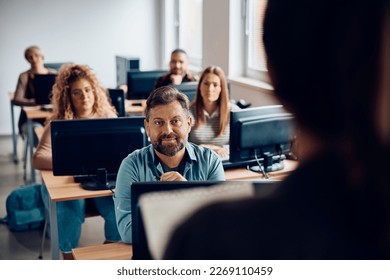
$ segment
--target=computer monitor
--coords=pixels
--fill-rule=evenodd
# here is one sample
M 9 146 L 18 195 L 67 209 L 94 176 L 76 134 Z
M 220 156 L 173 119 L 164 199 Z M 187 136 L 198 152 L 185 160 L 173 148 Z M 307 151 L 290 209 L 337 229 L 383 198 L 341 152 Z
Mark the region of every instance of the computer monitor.
M 159 182 L 136 182 L 131 184 L 131 192 L 132 238 L 133 259 L 138 260 L 143 260 L 152 259 L 148 244 L 141 210 L 139 202 L 141 195 L 152 192 L 169 191 L 173 190 L 186 189 L 200 187 L 208 187 L 215 186 L 219 184 L 228 184 L 237 185 L 237 181 L 183 181 L 163 182 L 157 181 Z M 254 196 L 270 192 L 280 184 L 280 181 L 261 180 L 261 181 L 252 182 L 254 190 Z
M 267 106 L 248 108 L 231 112 L 230 123 L 230 143 L 229 147 L 230 153 L 228 162 L 224 163 L 224 168 L 242 166 L 252 166 L 255 171 L 261 170 L 264 173 L 279 170 L 284 168 L 283 160 L 286 158 L 285 153 L 289 152 L 295 135 L 293 121 L 293 115 L 285 110 L 282 105 Z
M 157 79 L 159 78 L 167 72 L 167 70 L 155 70 L 153 71 L 128 71 L 127 74 L 127 87 L 128 85 L 127 99 L 147 99 L 150 93 L 154 90 Z
M 140 70 L 140 58 L 138 57 L 130 57 L 117 55 L 116 57 L 115 55 L 116 62 L 117 86 L 127 84 L 127 72 L 129 71 Z
M 114 188 L 116 176 L 120 165 L 122 161 L 128 154 L 137 149 L 144 147 L 148 144 L 148 140 L 144 127 L 144 116 L 98 119 L 66 120 L 55 120 L 51 121 L 52 154 L 53 162 L 53 172 L 55 176 L 62 175 L 67 175 L 74 176 L 76 182 L 81 182 L 84 188 L 93 190 Z
M 180 92 L 184 93 L 188 97 L 190 102 L 192 102 L 194 99 L 196 95 L 198 85 L 198 81 L 194 81 L 196 82 L 185 82 L 179 85 L 173 84 L 173 86 L 177 88 Z
M 117 112 L 119 117 L 123 117 L 126 116 L 125 107 L 125 92 L 121 89 L 108 89 L 110 99 L 111 103 L 115 108 Z
M 38 105 L 46 105 L 51 104 L 51 102 L 52 88 L 55 83 L 56 78 L 57 74 L 35 74 L 33 82 L 35 91 L 35 103 Z

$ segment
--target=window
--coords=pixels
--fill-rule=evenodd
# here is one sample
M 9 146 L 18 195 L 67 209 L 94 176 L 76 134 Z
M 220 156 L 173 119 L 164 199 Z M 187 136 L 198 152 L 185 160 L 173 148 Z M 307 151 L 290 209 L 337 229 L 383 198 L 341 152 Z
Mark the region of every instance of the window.
M 266 59 L 265 52 L 262 39 L 263 33 L 263 21 L 267 0 L 245 0 L 245 18 L 246 54 L 246 76 L 253 78 L 265 80 L 267 76 L 267 72 Z
M 202 61 L 202 14 L 203 0 L 190 0 L 182 1 L 176 0 L 177 14 L 177 29 L 178 39 L 177 43 L 179 48 L 183 49 L 187 52 L 189 59 L 189 64 L 196 66 L 201 67 Z

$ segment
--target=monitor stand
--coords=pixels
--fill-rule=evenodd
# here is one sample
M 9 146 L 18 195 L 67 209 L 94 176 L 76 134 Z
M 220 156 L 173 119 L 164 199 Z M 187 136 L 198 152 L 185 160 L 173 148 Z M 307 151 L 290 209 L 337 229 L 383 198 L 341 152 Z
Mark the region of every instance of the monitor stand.
M 280 170 L 283 170 L 285 165 L 284 166 L 284 161 L 279 161 L 281 162 L 274 163 L 271 165 L 265 168 L 265 172 L 272 172 Z M 263 172 L 259 169 L 261 168 L 257 165 L 253 166 L 251 166 L 248 168 L 252 171 L 257 172 Z
M 107 170 L 104 168 L 98 168 L 97 171 L 96 175 L 96 179 L 92 178 L 92 180 L 81 183 L 81 185 L 84 189 L 89 190 L 111 190 L 115 188 L 115 181 L 108 181 L 107 177 Z
M 276 155 L 273 156 L 268 154 L 264 154 L 263 157 L 263 161 L 262 168 L 258 165 L 251 166 L 248 168 L 252 171 L 257 172 L 262 172 L 264 171 L 265 173 L 272 172 L 280 170 L 283 170 L 285 165 L 284 161 L 287 157 L 283 154 L 275 156 Z M 260 169 L 264 168 L 264 170 Z

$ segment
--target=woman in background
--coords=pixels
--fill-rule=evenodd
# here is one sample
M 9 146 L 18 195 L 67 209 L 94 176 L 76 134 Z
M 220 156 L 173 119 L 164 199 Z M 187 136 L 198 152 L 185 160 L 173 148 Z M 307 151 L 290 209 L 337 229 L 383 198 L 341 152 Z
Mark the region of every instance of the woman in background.
M 230 111 L 239 109 L 238 106 L 229 102 L 229 94 L 225 75 L 222 69 L 217 66 L 208 66 L 203 72 L 200 78 L 195 98 L 190 107 L 191 114 L 193 115 L 194 125 L 190 133 L 189 140 L 191 142 L 211 148 L 215 152 L 221 157 L 228 157 L 229 151 L 224 146 L 229 145 L 230 133 Z
M 95 118 L 112 118 L 117 117 L 115 110 L 110 104 L 108 100 L 106 90 L 101 86 L 92 70 L 86 65 L 69 64 L 62 67 L 59 71 L 53 90 L 53 113 L 52 120 L 69 120 Z M 58 217 L 59 245 L 65 259 L 72 259 L 71 249 L 78 247 L 81 232 L 81 226 L 84 221 L 85 211 L 85 199 L 81 200 L 69 201 L 58 203 L 57 209 Z M 101 198 L 90 199 L 99 213 L 105 219 L 105 233 L 106 241 L 119 241 L 120 237 L 117 229 L 113 201 L 111 197 L 105 197 Z M 52 170 L 52 160 L 50 126 L 50 122 L 46 126 L 33 158 L 33 164 L 34 168 L 42 170 Z M 49 199 L 47 189 L 44 185 L 42 191 L 43 199 L 47 208 Z
M 28 61 L 30 65 L 30 69 L 20 74 L 18 80 L 16 88 L 13 99 L 13 104 L 20 106 L 35 106 L 35 95 L 34 78 L 36 74 L 52 74 L 56 73 L 56 70 L 51 69 L 44 67 L 44 55 L 41 49 L 37 46 L 29 46 L 24 52 L 24 58 Z M 21 111 L 18 123 L 19 133 L 22 135 L 27 135 L 27 117 L 25 112 L 22 109 Z M 34 120 L 33 125 L 39 127 L 44 124 L 44 120 Z M 37 143 L 37 139 L 35 139 L 35 143 Z

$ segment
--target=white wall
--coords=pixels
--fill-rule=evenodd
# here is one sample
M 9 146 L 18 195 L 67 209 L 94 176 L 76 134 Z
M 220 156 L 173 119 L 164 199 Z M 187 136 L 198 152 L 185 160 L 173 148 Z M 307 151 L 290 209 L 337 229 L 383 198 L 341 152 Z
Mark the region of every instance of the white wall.
M 159 49 L 160 35 L 159 37 L 160 7 L 159 0 L 69 0 L 65 1 L 53 0 L 0 0 L 0 127 L 0 135 L 11 134 L 11 124 L 8 92 L 15 89 L 18 75 L 29 68 L 29 64 L 24 58 L 23 53 L 25 48 L 33 44 L 41 47 L 45 54 L 45 62 L 61 62 L 68 61 L 87 64 L 93 68 L 102 84 L 107 87 L 116 87 L 116 76 L 115 55 L 134 56 L 140 57 L 142 70 L 159 68 L 161 59 Z M 16 121 L 20 113 L 16 112 Z
M 203 51 L 202 63 L 203 69 L 211 65 L 219 65 L 228 75 L 229 63 L 229 1 L 223 0 L 215 0 L 211 1 L 203 0 L 203 23 L 202 27 L 203 31 L 203 42 L 202 53 Z
M 0 0 L 0 135 L 11 134 L 10 110 L 8 92 L 15 89 L 18 75 L 30 67 L 23 55 L 24 49 L 31 44 L 39 45 L 45 53 L 45 62 L 60 62 L 69 61 L 91 65 L 104 87 L 116 87 L 115 55 L 140 57 L 142 70 L 167 67 L 167 59 L 173 47 L 173 31 L 169 25 L 165 25 L 173 15 L 173 0 L 70 0 L 66 1 L 56 0 Z M 255 106 L 279 103 L 273 96 L 272 89 L 257 82 L 243 80 L 244 64 L 243 51 L 244 45 L 242 7 L 242 0 L 203 0 L 203 53 L 202 68 L 216 64 L 223 68 L 231 83 L 231 97 L 237 100 L 243 98 Z M 18 109 L 15 114 L 17 122 L 19 114 Z M 161 18 L 163 13 L 168 18 Z

